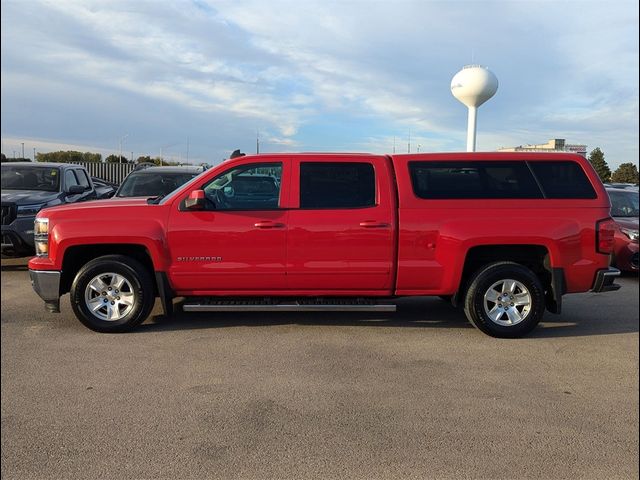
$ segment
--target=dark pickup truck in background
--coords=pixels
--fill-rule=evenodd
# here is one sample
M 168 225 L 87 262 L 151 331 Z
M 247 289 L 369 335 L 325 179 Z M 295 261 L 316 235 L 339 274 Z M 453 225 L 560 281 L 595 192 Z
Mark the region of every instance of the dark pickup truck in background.
M 17 162 L 13 163 L 3 163 L 1 167 L 1 213 L 2 243 L 1 252 L 3 257 L 15 257 L 34 255 L 34 220 L 36 215 L 42 208 L 94 199 L 98 198 L 95 187 L 85 168 L 81 165 L 50 163 Z

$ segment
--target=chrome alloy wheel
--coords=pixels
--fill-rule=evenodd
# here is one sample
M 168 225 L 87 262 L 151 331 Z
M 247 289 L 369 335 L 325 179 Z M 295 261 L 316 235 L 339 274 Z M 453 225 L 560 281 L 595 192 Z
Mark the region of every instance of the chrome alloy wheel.
M 121 319 L 129 313 L 133 307 L 135 300 L 134 292 L 131 283 L 122 275 L 115 273 L 101 273 L 93 278 L 87 285 L 84 296 L 86 306 L 91 313 L 98 318 L 105 321 L 117 321 Z
M 483 303 L 485 312 L 490 319 L 496 324 L 504 326 L 513 326 L 523 321 L 530 312 L 532 305 L 531 295 L 525 285 L 518 281 L 511 279 L 505 279 L 494 283 L 485 293 Z

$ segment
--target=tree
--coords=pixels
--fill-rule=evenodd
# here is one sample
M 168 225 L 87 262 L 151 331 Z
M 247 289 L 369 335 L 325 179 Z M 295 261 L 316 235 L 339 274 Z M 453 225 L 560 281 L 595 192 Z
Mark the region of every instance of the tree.
M 114 154 L 110 154 L 112 155 L 107 156 L 105 160 L 105 162 L 110 163 L 121 163 L 121 160 L 119 156 Z
M 588 159 L 594 168 L 600 178 L 603 182 L 609 182 L 611 175 L 611 171 L 605 159 L 604 154 L 599 147 L 597 147 L 590 152 Z
M 613 182 L 639 184 L 639 172 L 637 166 L 631 162 L 621 164 L 616 171 L 612 174 L 611 179 Z
M 98 153 L 84 152 L 82 156 L 84 162 L 93 162 L 100 163 L 102 160 L 102 155 Z
M 71 151 L 54 151 L 56 152 L 42 153 L 37 153 L 36 158 L 37 162 L 71 163 L 72 162 L 102 162 L 102 155 L 98 153 Z
M 2 153 L 0 158 L 1 162 L 29 162 L 32 160 L 31 159 L 19 157 L 19 158 L 6 157 L 6 155 Z

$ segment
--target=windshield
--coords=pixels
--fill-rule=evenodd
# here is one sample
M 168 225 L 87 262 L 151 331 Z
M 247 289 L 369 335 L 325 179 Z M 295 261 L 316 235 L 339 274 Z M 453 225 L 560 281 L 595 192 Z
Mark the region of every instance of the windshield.
M 154 197 L 168 194 L 197 175 L 193 173 L 151 173 L 143 170 L 138 173 L 134 172 L 125 179 L 120 187 L 116 196 L 119 197 Z
M 59 169 L 48 167 L 22 166 L 3 165 L 1 171 L 1 188 L 12 190 L 29 190 L 55 192 L 59 191 L 60 179 Z
M 639 193 L 634 191 L 627 191 L 623 190 L 617 191 L 608 190 L 612 206 L 611 209 L 611 215 L 615 217 L 639 217 Z

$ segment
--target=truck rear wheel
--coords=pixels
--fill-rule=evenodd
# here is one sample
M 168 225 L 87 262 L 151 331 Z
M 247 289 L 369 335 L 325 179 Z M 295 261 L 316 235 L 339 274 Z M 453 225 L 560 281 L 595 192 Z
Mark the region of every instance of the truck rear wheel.
M 134 259 L 120 255 L 109 255 L 94 259 L 81 268 L 74 279 L 70 292 L 72 309 L 80 321 L 90 329 L 100 332 L 124 332 L 133 329 L 145 320 L 150 313 L 155 301 L 153 284 L 150 274 L 144 266 Z
M 487 265 L 476 273 L 466 293 L 464 305 L 467 318 L 478 329 L 491 336 L 503 338 L 515 338 L 523 336 L 535 328 L 542 318 L 545 307 L 544 289 L 540 280 L 531 270 L 519 264 L 512 262 L 499 262 Z

